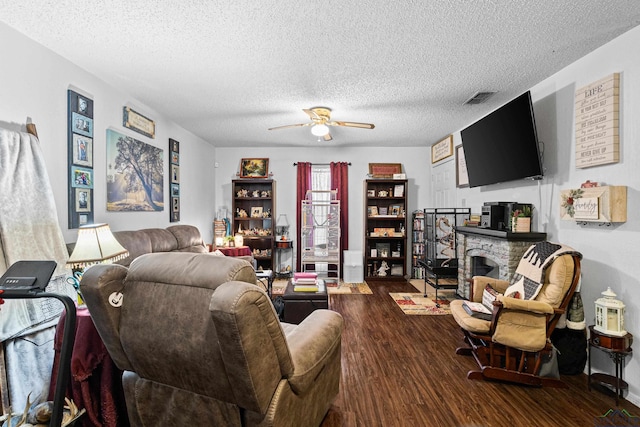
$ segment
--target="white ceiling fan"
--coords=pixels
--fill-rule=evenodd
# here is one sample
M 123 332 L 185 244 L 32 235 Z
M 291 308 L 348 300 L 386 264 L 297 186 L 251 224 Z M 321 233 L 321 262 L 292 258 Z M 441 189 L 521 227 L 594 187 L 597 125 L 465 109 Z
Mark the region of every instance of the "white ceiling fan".
M 368 123 L 351 122 L 343 121 L 331 121 L 331 109 L 327 107 L 314 107 L 312 108 L 303 110 L 310 118 L 312 122 L 297 124 L 287 125 L 270 128 L 267 130 L 273 130 L 297 127 L 312 126 L 311 130 L 312 134 L 320 138 L 321 137 L 326 141 L 331 141 L 332 137 L 330 133 L 329 126 L 340 126 L 367 129 L 373 129 L 376 125 Z

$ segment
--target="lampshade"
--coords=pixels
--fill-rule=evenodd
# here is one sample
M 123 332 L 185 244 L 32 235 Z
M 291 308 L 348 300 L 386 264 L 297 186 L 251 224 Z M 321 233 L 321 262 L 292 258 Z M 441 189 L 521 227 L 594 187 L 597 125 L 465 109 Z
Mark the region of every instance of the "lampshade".
M 286 214 L 280 214 L 278 217 L 276 224 L 276 227 L 289 227 L 289 223 Z
M 73 251 L 66 264 L 75 269 L 101 263 L 111 263 L 126 258 L 129 254 L 127 250 L 116 240 L 111 231 L 108 224 L 94 224 L 80 227 L 78 231 L 78 238 Z
M 312 134 L 319 137 L 327 135 L 329 133 L 329 129 L 327 125 L 323 124 L 320 124 L 312 126 L 311 131 Z

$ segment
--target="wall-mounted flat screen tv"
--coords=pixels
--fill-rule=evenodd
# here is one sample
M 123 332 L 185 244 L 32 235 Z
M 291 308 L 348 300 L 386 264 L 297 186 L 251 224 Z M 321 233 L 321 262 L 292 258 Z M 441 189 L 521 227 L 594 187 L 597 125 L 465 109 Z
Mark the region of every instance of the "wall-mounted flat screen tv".
M 522 179 L 542 179 L 543 171 L 530 92 L 528 91 L 461 131 L 461 137 L 466 163 L 470 187 L 474 187 L 505 182 Z

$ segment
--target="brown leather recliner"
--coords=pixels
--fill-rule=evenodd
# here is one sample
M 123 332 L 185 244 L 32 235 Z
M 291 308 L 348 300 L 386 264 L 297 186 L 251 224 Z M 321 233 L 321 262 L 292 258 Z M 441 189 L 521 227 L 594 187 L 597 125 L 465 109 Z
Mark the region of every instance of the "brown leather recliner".
M 261 288 L 255 285 L 255 272 L 248 263 L 234 258 L 188 253 L 158 253 L 143 255 L 134 260 L 128 268 L 120 265 L 100 265 L 89 268 L 82 279 L 81 290 L 97 329 L 116 365 L 124 371 L 123 383 L 131 425 L 315 426 L 319 425 L 338 392 L 341 368 L 341 338 L 343 318 L 331 310 L 316 310 L 299 325 L 281 324 L 269 298 Z

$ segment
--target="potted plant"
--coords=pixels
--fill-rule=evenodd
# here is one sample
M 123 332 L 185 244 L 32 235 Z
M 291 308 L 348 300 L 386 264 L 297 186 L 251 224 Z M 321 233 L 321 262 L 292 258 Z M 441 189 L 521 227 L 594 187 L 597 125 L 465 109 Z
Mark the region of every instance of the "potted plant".
M 225 236 L 224 238 L 226 245 L 226 246 L 230 247 L 234 247 L 235 245 L 234 236 L 228 235 L 230 236 Z
M 513 211 L 511 219 L 511 232 L 531 232 L 531 223 L 532 211 L 531 207 L 524 205 L 522 209 L 518 209 Z

